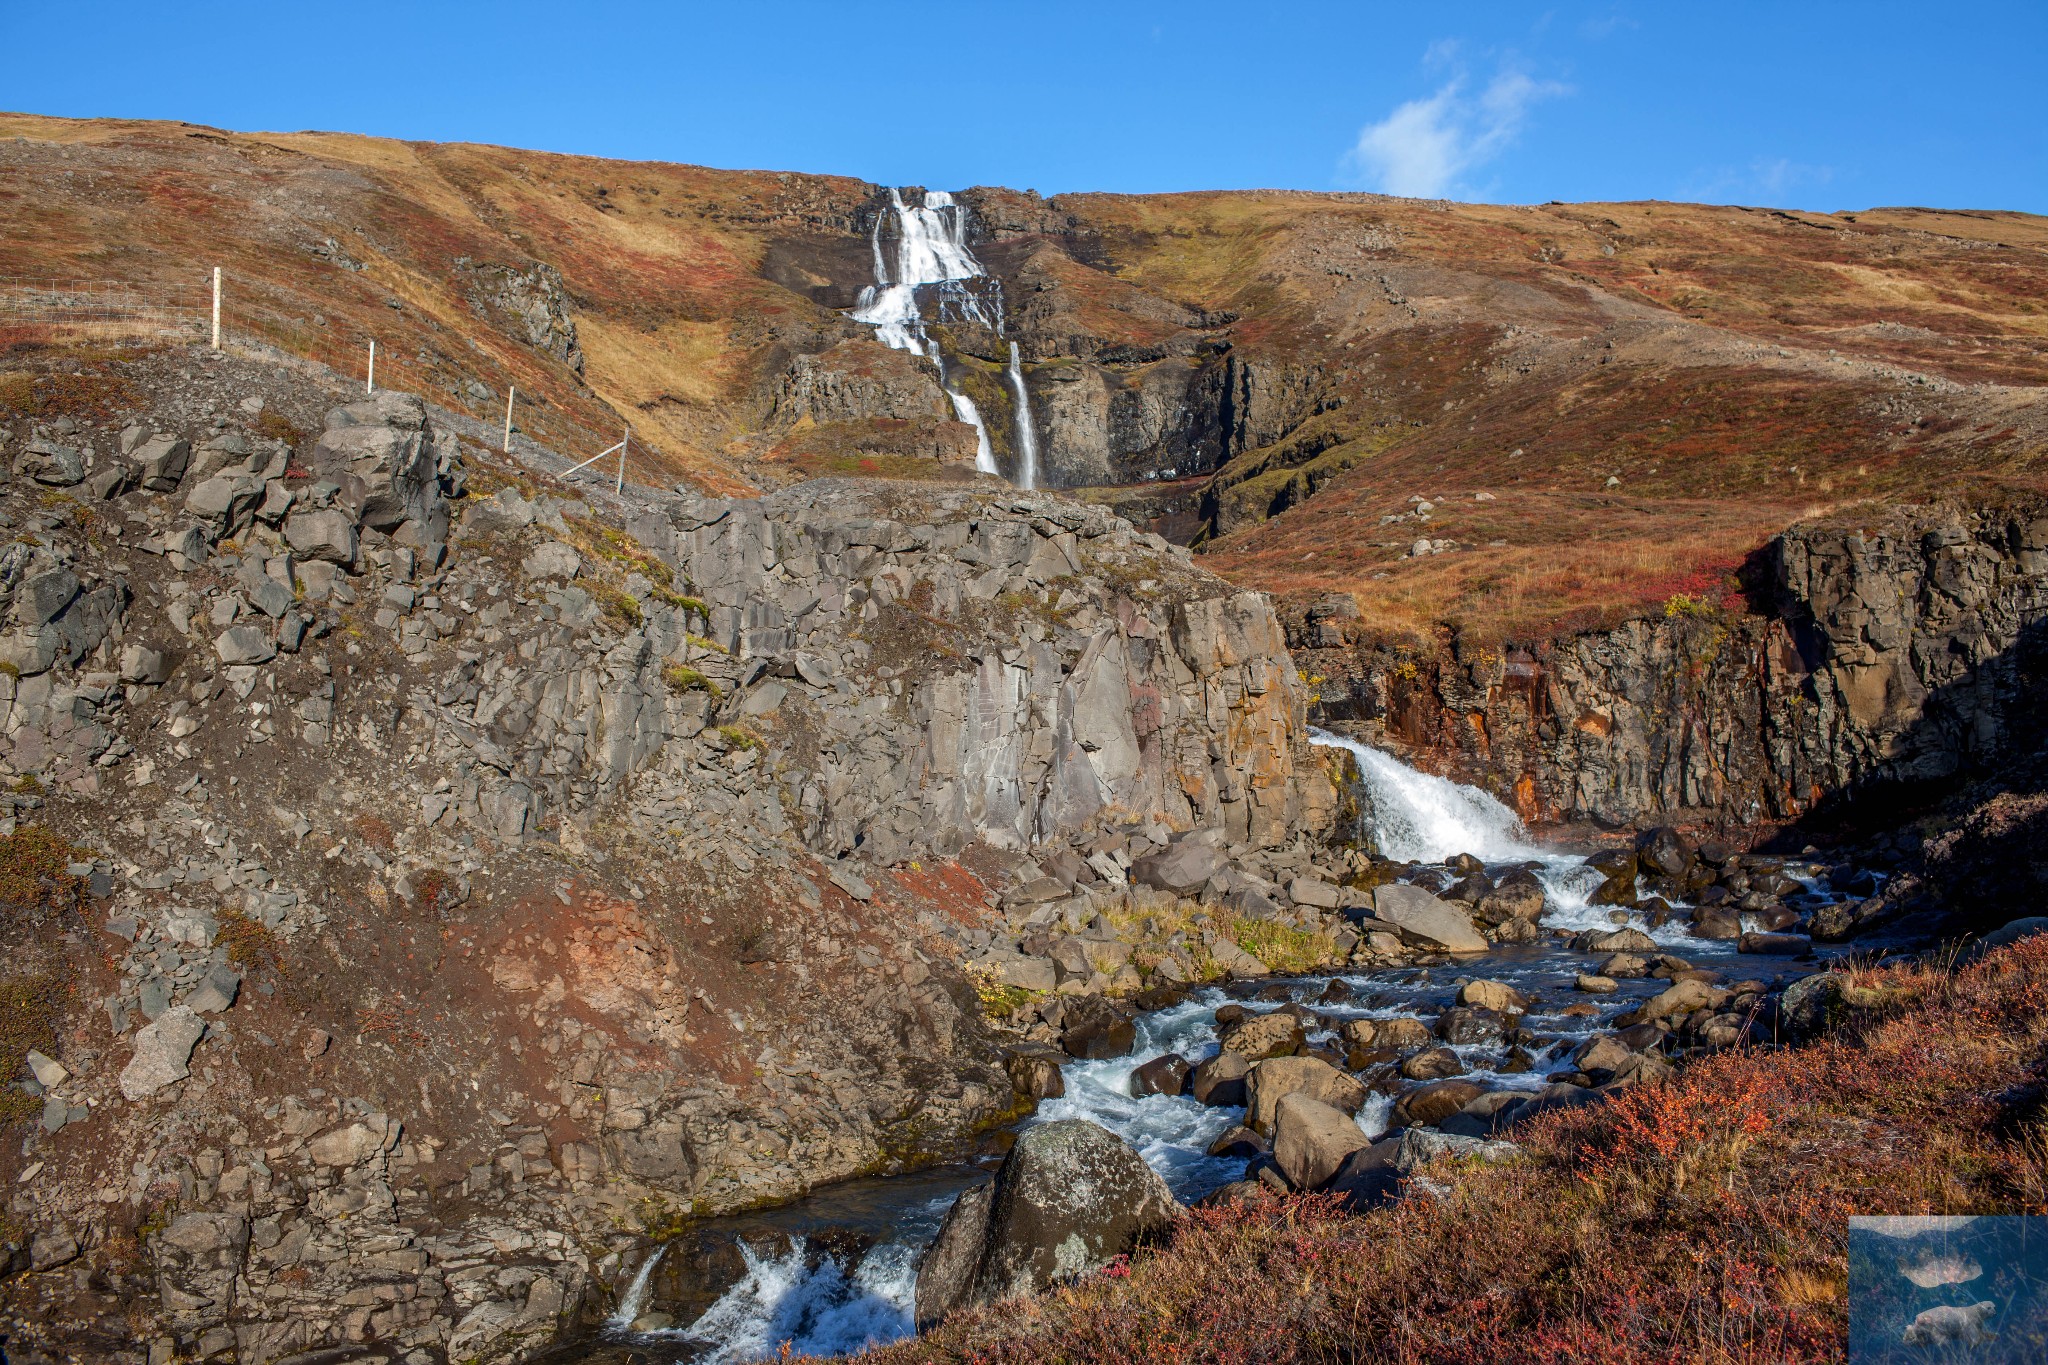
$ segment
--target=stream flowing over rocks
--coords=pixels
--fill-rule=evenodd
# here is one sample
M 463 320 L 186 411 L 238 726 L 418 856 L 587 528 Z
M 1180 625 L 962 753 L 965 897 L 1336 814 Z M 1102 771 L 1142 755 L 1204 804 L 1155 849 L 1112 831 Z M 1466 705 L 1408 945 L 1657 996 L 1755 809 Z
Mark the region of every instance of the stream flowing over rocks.
M 1263 1198 L 1296 1190 L 1333 1190 L 1361 1208 L 1399 1195 L 1414 1168 L 1446 1153 L 1484 1161 L 1513 1156 L 1515 1124 L 1551 1107 L 1597 1101 L 1606 1090 L 1658 1081 L 1681 1058 L 1798 1029 L 1798 1004 L 1828 985 L 1806 940 L 1762 928 L 1798 924 L 1842 900 L 1815 885 L 1818 868 L 1694 846 L 1670 830 L 1654 831 L 1625 853 L 1588 860 L 1531 842 L 1499 801 L 1326 734 L 1317 743 L 1359 759 L 1360 841 L 1403 859 L 1367 897 L 1336 891 L 1367 934 L 1342 962 L 1297 976 L 1271 975 L 1256 962 L 1222 986 L 1145 992 L 1131 1008 L 1083 994 L 1048 998 L 1012 1017 L 1027 1036 L 1011 1045 L 1012 1067 L 1044 1097 L 1001 1166 L 872 1183 L 799 1203 L 771 1219 L 733 1219 L 689 1232 L 628 1288 L 626 1305 L 578 1359 L 755 1360 L 786 1340 L 800 1351 L 841 1352 L 907 1335 L 963 1305 L 1036 1289 L 1109 1265 L 1170 1224 L 1140 1167 L 1181 1202 Z M 1111 1176 L 1068 1176 L 1031 1221 L 1000 1215 L 1034 1185 L 1039 1152 L 1064 1152 L 1076 1143 Z M 1721 909 L 1730 886 L 1770 888 L 1768 909 Z M 678 1266 L 716 1264 L 703 1249 L 738 1240 L 728 1271 L 707 1276 Z M 1037 1257 L 1038 1269 L 1021 1281 L 991 1271 Z M 1313 891 L 1294 901 L 1296 918 L 1318 923 Z M 669 1309 L 727 1286 L 693 1317 Z M 1123 1025 L 1097 1055 L 1105 1017 Z M 1470 945 L 1454 954 L 1441 941 L 1455 932 Z
M 1374 748 L 1407 712 L 1388 700 L 1378 731 L 1313 699 L 1276 608 L 1103 507 L 999 484 L 818 479 L 750 500 L 598 483 L 552 453 L 491 454 L 496 432 L 402 392 L 370 395 L 306 369 L 173 347 L 120 361 L 118 404 L 1 426 L 0 835 L 26 899 L 0 929 L 23 990 L 7 1024 L 21 1054 L 5 1098 L 25 1140 L 1 1153 L 0 1291 L 10 1360 L 317 1362 L 344 1348 L 389 1362 L 755 1358 L 897 1338 L 952 1311 L 1100 1271 L 1172 1226 L 1183 1204 L 1324 1189 L 1362 1209 L 1394 1197 L 1431 1156 L 1507 1157 L 1527 1116 L 1661 1078 L 1687 1057 L 1809 1032 L 1847 987 L 1824 967 L 1835 940 L 1880 945 L 1913 927 L 1915 879 L 1645 822 L 1566 848 L 1530 836 L 1526 808 L 1626 817 L 1736 797 L 1733 785 L 1646 797 L 1674 731 L 1651 697 L 1625 705 L 1558 659 L 1494 736 L 1613 757 L 1613 781 L 1536 763 L 1490 795 Z M 1967 768 L 2027 717 L 2012 652 L 2040 619 L 2037 522 L 1984 511 L 1951 537 L 1778 544 L 1790 616 L 1732 626 L 1726 658 L 1782 637 L 1814 702 L 1780 727 L 1768 670 L 1714 773 L 1823 787 L 1945 760 Z M 1683 621 L 1634 628 L 1692 649 Z M 536 304 L 541 339 L 570 342 Z

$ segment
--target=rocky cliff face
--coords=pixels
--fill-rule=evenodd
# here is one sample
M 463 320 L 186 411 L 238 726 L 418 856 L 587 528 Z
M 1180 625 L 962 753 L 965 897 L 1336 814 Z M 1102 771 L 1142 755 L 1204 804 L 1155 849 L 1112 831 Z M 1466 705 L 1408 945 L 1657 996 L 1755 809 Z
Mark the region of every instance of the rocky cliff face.
M 1328 823 L 1335 793 L 1301 746 L 1306 699 L 1270 607 L 1103 510 L 1001 488 L 823 481 L 748 502 L 560 481 L 479 450 L 483 429 L 397 393 L 362 399 L 270 366 L 170 350 L 114 362 L 121 387 L 5 429 L 0 707 L 8 806 L 0 823 L 12 1047 L 55 1059 L 5 1092 L 5 1286 L 10 1356 L 274 1358 L 369 1339 L 494 1361 L 535 1350 L 578 1310 L 642 1229 L 789 1196 L 815 1183 L 932 1159 L 1023 1106 L 961 964 L 990 950 L 1019 906 L 1111 904 L 1128 868 L 1181 832 L 1251 857 L 1301 858 L 1299 833 Z
M 1773 540 L 1754 561 L 1756 613 L 1725 611 L 1682 600 L 1663 616 L 1554 642 L 1540 650 L 1447 648 L 1436 656 L 1337 647 L 1347 631 L 1338 613 L 1302 618 L 1291 631 L 1311 670 L 1334 677 L 1317 709 L 1331 720 L 1434 755 L 1508 798 L 1529 819 L 1630 823 L 1680 817 L 1743 825 L 1794 819 L 1829 801 L 1905 787 L 1929 788 L 1983 774 L 2039 729 L 2027 692 L 2048 605 L 2048 517 L 2032 504 L 1979 510 L 1909 509 L 1864 525 L 1802 525 Z

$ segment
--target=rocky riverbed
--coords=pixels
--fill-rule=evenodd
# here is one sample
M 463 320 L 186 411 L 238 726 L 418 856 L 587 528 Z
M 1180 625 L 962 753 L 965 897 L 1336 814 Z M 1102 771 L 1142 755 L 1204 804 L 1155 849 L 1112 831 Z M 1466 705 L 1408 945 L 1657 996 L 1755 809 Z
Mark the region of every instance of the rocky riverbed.
M 1299 1191 L 1338 1191 L 1359 1208 L 1398 1196 L 1409 1170 L 1447 1152 L 1485 1161 L 1513 1155 L 1516 1126 L 1538 1112 L 1657 1082 L 1684 1059 L 1744 1043 L 1768 1046 L 1812 1027 L 1829 982 L 1826 947 L 1785 931 L 1847 902 L 1811 863 L 1742 857 L 1662 830 L 1590 860 L 1526 841 L 1511 815 L 1480 794 L 1385 761 L 1368 765 L 1365 843 L 1409 854 L 1396 877 L 1329 917 L 1364 926 L 1348 957 L 1319 971 L 1269 975 L 1260 963 L 1239 961 L 1235 978 L 1207 986 L 1151 986 L 1132 1002 L 1073 992 L 1105 974 L 1087 947 L 1051 955 L 1058 988 L 1010 1014 L 1012 1073 L 1042 1097 L 1024 1133 L 1049 1125 L 1093 1124 L 1142 1159 L 1178 1202 L 1265 1199 Z M 722 1220 L 621 1257 L 610 1267 L 621 1304 L 590 1343 L 564 1358 L 587 1360 L 748 1361 L 789 1340 L 801 1352 L 842 1352 L 905 1335 L 973 1296 L 956 1226 L 965 1216 L 983 1242 L 1003 1240 L 982 1230 L 992 1171 L 1000 1190 L 1010 1165 L 994 1146 L 979 1166 L 825 1192 L 771 1219 Z M 1105 1193 L 1087 1227 L 1121 1227 L 1144 1202 Z M 1293 922 L 1316 926 L 1326 950 L 1345 958 L 1308 894 L 1294 902 Z M 1037 1283 L 1103 1266 L 1124 1248 L 1108 1245 Z M 1524 915 L 1489 914 L 1526 887 Z M 1474 936 L 1464 952 L 1449 952 L 1441 939 L 1461 929 Z M 1489 863 L 1463 850 L 1532 855 Z M 1083 945 L 1118 942 L 1108 921 Z
M 413 1365 L 530 1359 L 567 1337 L 678 1351 L 746 1358 L 788 1337 L 832 1347 L 909 1330 L 921 1249 L 953 1217 L 947 1300 L 965 1303 L 1114 1255 L 1108 1239 L 1047 1267 L 1020 1231 L 1060 1163 L 1111 1162 L 1141 1207 L 1156 1174 L 1176 1202 L 1328 1188 L 1369 1203 L 1428 1151 L 1505 1152 L 1522 1117 L 1656 1079 L 1694 1055 L 1782 1041 L 1825 1014 L 1840 982 L 1795 988 L 1842 939 L 1927 928 L 1912 882 L 1654 826 L 1564 849 L 1532 841 L 1501 801 L 1307 724 L 1311 698 L 1273 606 L 1104 509 L 997 485 L 815 481 L 752 500 L 570 479 L 559 453 L 497 454 L 477 423 L 404 394 L 365 394 L 307 367 L 171 347 L 95 362 L 53 358 L 0 438 L 9 477 L 0 488 L 0 730 L 6 742 L 0 830 L 8 1063 L 0 1297 L 10 1360 L 313 1362 L 340 1348 Z M 979 1216 L 953 1198 L 1007 1147 L 1014 1170 Z M 1068 1120 L 1109 1133 L 1032 1154 Z

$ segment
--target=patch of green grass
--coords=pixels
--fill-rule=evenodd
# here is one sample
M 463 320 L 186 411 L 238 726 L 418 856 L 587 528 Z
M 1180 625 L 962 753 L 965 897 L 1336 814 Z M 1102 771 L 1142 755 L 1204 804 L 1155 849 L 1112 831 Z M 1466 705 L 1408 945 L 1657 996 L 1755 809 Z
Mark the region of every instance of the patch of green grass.
M 1006 1018 L 1023 1006 L 1039 998 L 1040 993 L 1003 982 L 995 969 L 985 964 L 967 964 L 962 971 L 973 988 L 985 1015 L 992 1019 Z
M 1273 921 L 1240 918 L 1231 923 L 1230 936 L 1239 948 L 1257 958 L 1273 972 L 1285 975 L 1307 973 L 1330 962 L 1335 955 L 1335 945 L 1327 936 Z
M 66 871 L 67 865 L 85 858 L 88 851 L 55 834 L 45 825 L 28 825 L 0 838 L 0 904 L 13 909 L 40 909 L 75 908 L 82 902 L 85 880 Z
M 563 520 L 572 532 L 570 539 L 575 548 L 587 557 L 606 562 L 626 571 L 639 573 L 659 588 L 672 588 L 674 577 L 671 568 L 627 533 L 590 518 L 566 515 Z
M 638 628 L 643 622 L 644 616 L 639 600 L 621 589 L 608 584 L 595 583 L 591 585 L 591 591 L 605 616 L 630 629 Z
M 272 929 L 233 908 L 224 908 L 218 914 L 219 929 L 218 940 L 228 950 L 229 960 L 249 974 L 259 969 L 280 970 L 284 946 L 282 938 Z
M 741 726 L 735 725 L 719 726 L 716 732 L 733 748 L 744 750 L 757 750 L 765 748 L 764 741 L 757 735 Z
M 710 612 L 706 603 L 696 597 L 677 593 L 663 587 L 656 587 L 648 594 L 652 600 L 667 606 L 695 614 L 708 620 Z
M 32 1049 L 55 1053 L 60 1001 L 66 992 L 66 983 L 52 972 L 0 976 L 0 1056 L 4 1070 L 0 1077 L 0 1125 L 29 1121 L 41 1113 L 43 1101 L 15 1088 L 12 1083 L 26 1070 L 25 1054 Z
M 663 681 L 673 691 L 679 693 L 695 690 L 707 692 L 714 700 L 722 696 L 721 690 L 715 682 L 696 669 L 681 665 L 670 665 L 663 670 Z

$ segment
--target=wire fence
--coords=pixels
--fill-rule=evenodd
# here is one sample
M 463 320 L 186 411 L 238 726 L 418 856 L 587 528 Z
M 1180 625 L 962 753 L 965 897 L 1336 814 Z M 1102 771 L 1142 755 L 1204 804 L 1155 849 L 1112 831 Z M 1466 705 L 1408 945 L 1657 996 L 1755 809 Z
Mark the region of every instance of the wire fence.
M 0 352 L 17 343 L 51 345 L 84 342 L 238 343 L 281 352 L 360 380 L 366 388 L 402 388 L 448 405 L 482 427 L 497 427 L 488 443 L 511 451 L 514 434 L 547 464 L 571 466 L 553 471 L 559 477 L 617 486 L 623 482 L 631 437 L 586 460 L 549 448 L 566 436 L 565 450 L 581 446 L 587 431 L 528 432 L 503 405 L 508 396 L 450 368 L 444 357 L 408 354 L 401 348 L 362 349 L 307 324 L 270 296 L 276 289 L 266 282 L 218 280 L 236 301 L 222 318 L 215 280 L 185 285 L 106 280 L 0 278 Z M 606 457 L 620 458 L 614 468 Z
M 211 285 L 142 285 L 127 281 L 34 279 L 30 280 L 0 280 L 0 330 L 14 339 L 60 341 L 107 341 L 131 339 L 175 341 L 206 340 L 210 332 Z

